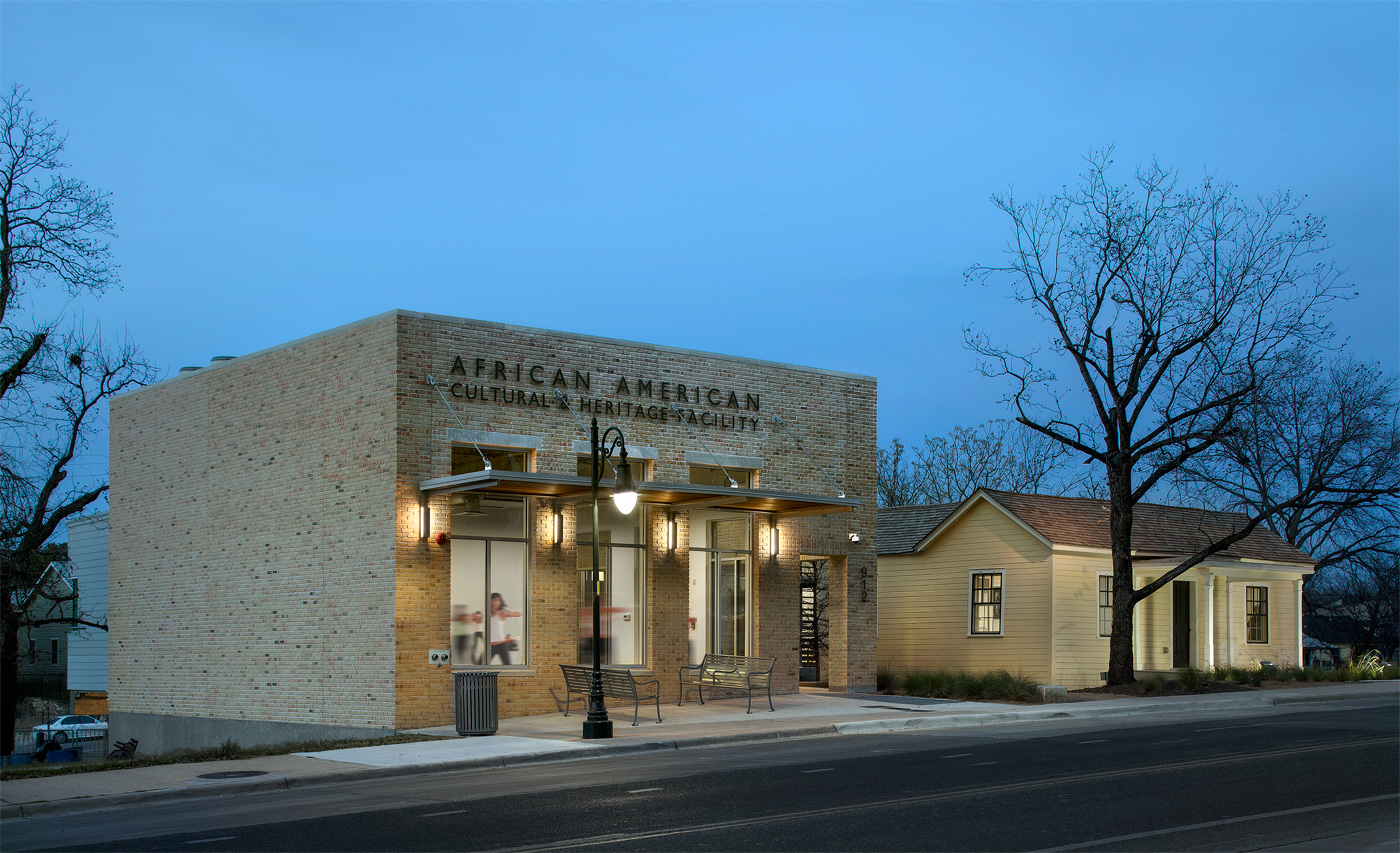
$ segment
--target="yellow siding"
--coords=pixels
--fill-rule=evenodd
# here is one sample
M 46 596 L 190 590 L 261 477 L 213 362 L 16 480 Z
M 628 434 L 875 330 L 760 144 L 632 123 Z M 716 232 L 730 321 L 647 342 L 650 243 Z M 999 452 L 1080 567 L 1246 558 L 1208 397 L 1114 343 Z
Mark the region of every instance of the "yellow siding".
M 1172 583 L 1168 584 L 1138 604 L 1135 610 L 1135 630 L 1137 638 L 1134 665 L 1136 670 L 1172 670 Z M 1159 577 L 1155 574 L 1149 577 L 1137 576 L 1134 584 L 1138 589 Z M 1200 658 L 1193 658 L 1191 662 L 1196 663 Z
M 1216 585 L 1220 595 L 1220 610 L 1216 611 L 1219 628 L 1217 632 L 1216 658 L 1217 664 L 1250 667 L 1262 660 L 1271 662 L 1278 666 L 1296 665 L 1298 661 L 1295 621 L 1298 615 L 1293 581 L 1234 580 L 1228 584 L 1230 623 L 1233 627 L 1233 652 L 1228 643 L 1229 629 L 1226 625 L 1225 581 L 1217 578 Z M 1265 644 L 1248 643 L 1245 618 L 1246 586 L 1266 586 L 1269 591 L 1269 642 Z
M 976 672 L 1004 669 L 1046 682 L 1050 673 L 1050 550 L 1009 518 L 986 503 L 979 503 L 928 549 L 918 555 L 881 557 L 878 611 L 878 662 L 898 672 L 919 669 L 946 669 Z M 969 636 L 969 572 L 973 570 L 1003 570 L 1003 634 L 999 636 Z
M 1108 558 L 1100 556 L 1056 554 L 1054 558 L 1054 598 L 1051 682 L 1074 689 L 1102 685 L 1100 674 L 1108 668 L 1109 638 L 1098 638 L 1098 576 L 1111 568 Z

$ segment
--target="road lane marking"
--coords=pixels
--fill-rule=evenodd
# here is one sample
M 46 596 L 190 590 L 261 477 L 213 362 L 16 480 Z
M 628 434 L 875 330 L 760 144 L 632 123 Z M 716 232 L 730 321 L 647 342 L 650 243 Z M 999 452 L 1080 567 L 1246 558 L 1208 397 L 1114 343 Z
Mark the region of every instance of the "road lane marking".
M 1091 744 L 1102 743 L 1107 742 L 1107 739 L 1098 739 L 1094 740 L 1089 740 L 1077 742 L 1079 744 Z
M 425 814 L 421 816 L 425 818 L 430 817 L 452 815 L 467 813 L 470 810 L 464 809 L 460 809 L 458 810 L 444 811 Z
M 814 773 L 827 772 L 834 771 L 835 768 L 823 768 L 819 769 L 816 769 L 801 771 L 803 773 Z
M 1033 780 L 958 788 L 940 792 L 767 815 L 627 833 L 612 833 L 588 837 L 579 837 L 502 849 L 497 853 L 532 853 L 536 851 L 566 850 L 622 843 L 637 844 L 657 839 L 700 833 L 719 832 L 777 823 L 831 818 L 871 811 L 922 805 L 935 802 L 1019 791 L 1083 781 L 1139 775 L 1147 771 L 1195 770 L 1203 767 L 1257 760 L 1264 757 L 1292 757 L 1305 753 L 1360 748 L 1400 742 L 1400 737 L 1379 737 L 1309 748 L 1283 748 L 1205 758 L 1198 758 L 1144 767 L 1134 767 L 1117 770 L 1097 770 Z
M 222 841 L 235 840 L 237 836 L 227 836 L 225 837 L 209 838 L 185 841 L 184 844 L 198 844 L 218 842 Z
M 1385 794 L 1371 797 L 1349 800 L 1231 818 L 1101 839 L 1040 850 L 1036 853 L 1055 853 L 1105 845 L 1114 845 L 1127 841 L 1180 833 L 1252 821 L 1263 820 L 1330 809 L 1366 804 L 1387 800 L 1400 799 L 1400 794 Z
M 650 788 L 636 789 L 627 791 L 627 793 L 632 794 L 636 794 L 650 792 L 654 792 L 664 790 L 659 787 L 652 787 Z
M 974 767 L 979 766 L 983 766 L 994 765 L 1000 763 L 997 761 L 989 761 L 987 762 L 974 763 L 969 765 Z
M 949 759 L 965 757 L 970 757 L 974 754 L 968 753 L 963 753 L 961 754 L 955 754 L 942 756 L 943 759 Z
M 1241 725 L 1218 727 L 1201 729 L 1195 730 L 1199 732 L 1204 732 L 1228 730 L 1256 727 L 1263 725 L 1264 724 L 1249 724 L 1247 725 Z

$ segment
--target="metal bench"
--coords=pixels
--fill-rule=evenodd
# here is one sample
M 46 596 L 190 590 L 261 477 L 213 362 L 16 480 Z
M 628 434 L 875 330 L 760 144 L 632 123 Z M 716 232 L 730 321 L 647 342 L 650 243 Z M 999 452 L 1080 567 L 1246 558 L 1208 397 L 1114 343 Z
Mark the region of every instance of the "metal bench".
M 679 672 L 680 689 L 678 705 L 683 704 L 686 687 L 694 687 L 699 695 L 701 704 L 704 704 L 703 690 L 707 688 L 736 689 L 746 690 L 748 697 L 748 713 L 752 713 L 752 695 L 755 688 L 766 689 L 771 712 L 775 710 L 771 698 L 771 676 L 777 658 L 760 658 L 715 654 L 706 654 L 700 664 L 682 667 Z
M 656 701 L 658 723 L 662 722 L 659 710 L 659 679 L 637 680 L 630 671 L 605 668 L 601 670 L 602 691 L 606 697 L 634 701 L 634 726 L 638 725 L 639 706 L 642 701 Z M 566 684 L 566 706 L 564 715 L 569 717 L 572 695 L 578 694 L 586 698 L 591 693 L 592 675 L 592 666 L 560 664 Z

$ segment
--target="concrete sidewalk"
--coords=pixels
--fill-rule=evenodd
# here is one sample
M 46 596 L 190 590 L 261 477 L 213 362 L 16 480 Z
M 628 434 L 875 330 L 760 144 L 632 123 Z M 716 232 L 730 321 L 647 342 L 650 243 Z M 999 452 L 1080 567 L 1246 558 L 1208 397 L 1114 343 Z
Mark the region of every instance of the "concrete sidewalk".
M 638 726 L 631 726 L 632 712 L 619 706 L 608 707 L 615 734 L 611 740 L 581 740 L 582 713 L 554 714 L 503 720 L 495 736 L 461 738 L 451 726 L 416 731 L 441 738 L 423 742 L 233 760 L 122 769 L 4 782 L 0 787 L 0 819 L 6 820 L 197 796 L 214 796 L 371 778 L 461 769 L 501 767 L 654 750 L 683 749 L 773 739 L 1022 723 L 1038 720 L 1154 715 L 1273 707 L 1292 703 L 1400 697 L 1400 682 L 1391 681 L 1191 696 L 1100 700 L 1024 706 L 875 695 L 808 692 L 773 698 L 776 711 L 758 710 L 746 715 L 744 698 L 660 708 L 664 722 L 658 725 L 654 708 L 643 708 Z

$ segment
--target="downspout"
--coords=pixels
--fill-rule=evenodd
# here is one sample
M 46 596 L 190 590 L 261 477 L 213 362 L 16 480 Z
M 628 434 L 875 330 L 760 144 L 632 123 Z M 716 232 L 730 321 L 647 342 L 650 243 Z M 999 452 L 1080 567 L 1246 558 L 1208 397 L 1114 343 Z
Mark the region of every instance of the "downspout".
M 1302 626 L 1303 622 L 1302 603 L 1302 579 L 1298 578 L 1293 581 L 1294 587 L 1295 609 L 1295 665 L 1301 668 L 1303 664 L 1303 642 L 1302 637 L 1303 633 Z

